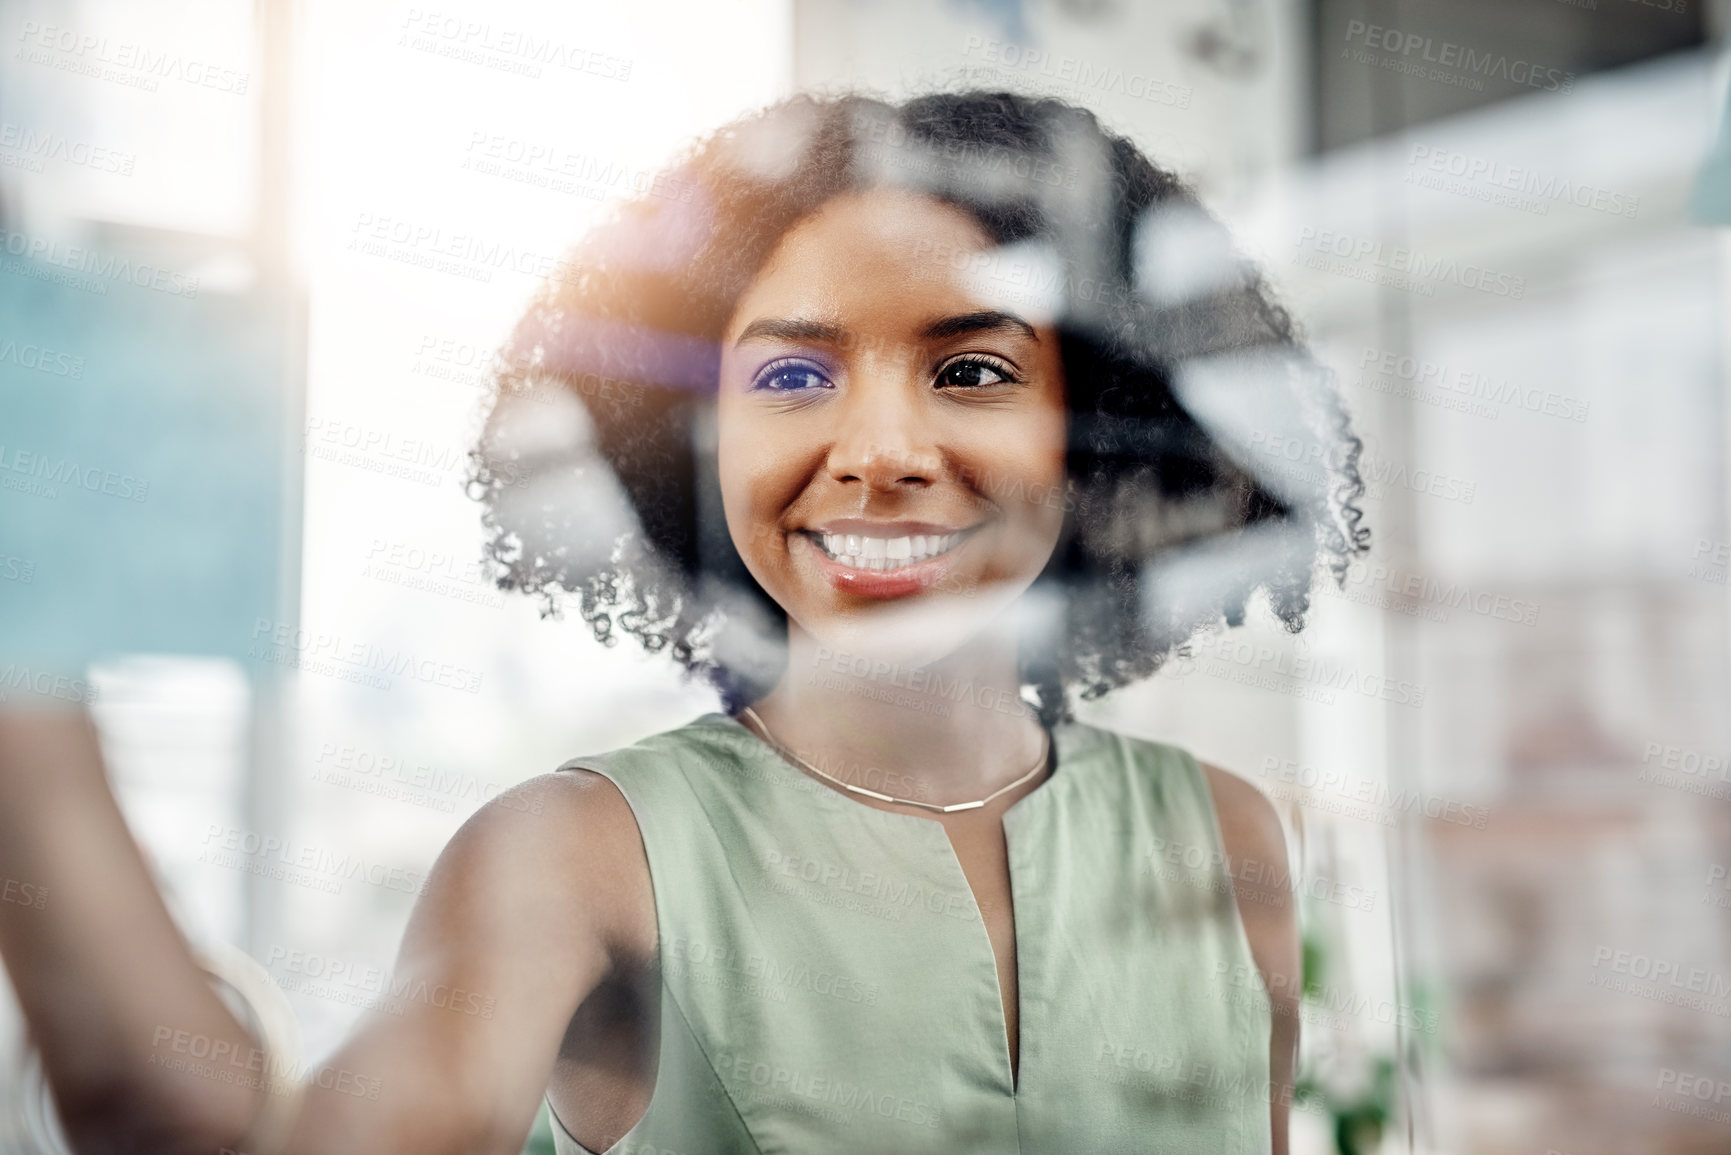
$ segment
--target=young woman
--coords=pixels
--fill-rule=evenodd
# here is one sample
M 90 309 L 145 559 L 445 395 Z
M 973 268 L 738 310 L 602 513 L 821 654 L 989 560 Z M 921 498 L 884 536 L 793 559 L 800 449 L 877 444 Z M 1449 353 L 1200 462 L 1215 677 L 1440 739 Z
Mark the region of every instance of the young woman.
M 1356 441 L 1334 392 L 1260 282 L 1182 185 L 1075 107 L 998 93 L 962 93 L 907 102 L 797 98 L 721 131 L 586 242 L 516 332 L 473 469 L 503 585 L 574 603 L 602 641 L 624 632 L 713 682 L 724 708 L 629 748 L 575 759 L 484 806 L 452 839 L 410 921 L 396 974 L 483 996 L 489 1017 L 412 1004 L 403 1016 L 370 1016 L 328 1066 L 352 1077 L 311 1081 L 283 1147 L 290 1152 L 517 1152 L 544 1094 L 564 1152 L 1284 1152 L 1300 963 L 1295 915 L 1283 889 L 1233 890 L 1238 864 L 1286 865 L 1279 819 L 1254 787 L 1177 749 L 1077 723 L 1070 704 L 1150 675 L 1202 627 L 1243 622 L 1253 592 L 1296 631 L 1319 557 L 1337 576 L 1363 546 Z M 205 983 L 146 880 L 100 778 L 86 726 L 0 722 L 0 872 L 48 886 L 49 909 L 0 911 L 0 942 L 70 1134 L 81 1150 L 210 1151 L 252 1142 L 272 1097 L 154 1062 L 181 1036 L 246 1053 L 256 1044 Z

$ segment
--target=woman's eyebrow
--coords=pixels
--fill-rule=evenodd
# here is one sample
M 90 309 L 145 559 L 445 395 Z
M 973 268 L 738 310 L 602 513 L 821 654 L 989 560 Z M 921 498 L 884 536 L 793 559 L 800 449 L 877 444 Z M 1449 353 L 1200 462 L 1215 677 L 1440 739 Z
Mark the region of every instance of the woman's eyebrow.
M 1009 328 L 1019 330 L 1038 343 L 1039 337 L 1033 326 L 1020 317 L 1010 313 L 994 310 L 985 310 L 943 318 L 927 326 L 921 335 L 927 340 L 940 340 L 971 333 Z
M 757 339 L 836 344 L 845 344 L 849 334 L 845 328 L 831 323 L 807 319 L 761 318 L 747 325 L 735 341 L 736 346 Z
M 746 326 L 735 341 L 735 346 L 761 339 L 795 342 L 846 345 L 850 343 L 851 331 L 837 324 L 811 319 L 783 318 L 759 318 Z M 1033 325 L 1013 314 L 996 310 L 983 310 L 941 318 L 927 325 L 919 335 L 926 341 L 942 340 L 971 333 L 1008 329 L 1020 331 L 1036 342 L 1040 339 Z

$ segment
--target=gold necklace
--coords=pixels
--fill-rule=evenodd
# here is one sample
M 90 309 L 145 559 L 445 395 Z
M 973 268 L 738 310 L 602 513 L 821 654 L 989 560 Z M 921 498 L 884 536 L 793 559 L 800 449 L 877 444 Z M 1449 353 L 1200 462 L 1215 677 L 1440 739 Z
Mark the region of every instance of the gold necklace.
M 741 714 L 749 717 L 754 724 L 754 731 L 782 755 L 809 772 L 846 790 L 881 801 L 923 808 L 941 813 L 950 813 L 983 807 L 998 797 L 1032 779 L 1047 764 L 1051 746 L 1051 734 L 1042 726 L 1043 740 L 1041 756 L 1028 772 L 982 799 L 970 802 L 942 805 L 891 796 L 845 782 L 817 768 L 776 739 L 763 720 L 750 706 L 741 709 Z

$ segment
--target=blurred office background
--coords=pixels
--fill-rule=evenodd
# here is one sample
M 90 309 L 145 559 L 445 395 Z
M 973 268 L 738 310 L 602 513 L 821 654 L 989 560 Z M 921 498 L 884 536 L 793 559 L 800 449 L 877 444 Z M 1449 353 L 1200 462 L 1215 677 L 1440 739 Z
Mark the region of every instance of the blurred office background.
M 1305 1102 L 1294 1120 L 1296 1152 L 1598 1153 L 1731 1151 L 1731 959 L 1731 750 L 1725 278 L 1731 183 L 1713 155 L 1725 102 L 1724 4 L 1691 0 L 1177 0 L 655 0 L 626 4 L 349 4 L 323 0 L 0 0 L 0 693 L 45 671 L 66 675 L 64 697 L 94 697 L 127 812 L 192 934 L 244 947 L 290 992 L 312 1055 L 327 1053 L 377 992 L 355 976 L 389 965 L 419 878 L 464 817 L 505 785 L 714 708 L 663 661 L 613 647 L 490 586 L 480 568 L 478 512 L 460 486 L 495 349 L 559 252 L 699 133 L 795 89 L 862 88 L 892 96 L 960 84 L 1050 93 L 1084 105 L 1190 180 L 1267 273 L 1339 378 L 1365 440 L 1375 550 L 1294 639 L 1258 618 L 1152 682 L 1087 707 L 1084 718 L 1186 745 L 1255 781 L 1284 809 L 1306 900 Z M 245 851 L 272 839 L 329 866 L 280 881 Z M 525 38 L 557 46 L 556 64 L 523 57 Z M 0 1042 L 16 1039 L 15 1011 L 0 993 Z M 1269 468 L 1304 468 L 1268 443 Z

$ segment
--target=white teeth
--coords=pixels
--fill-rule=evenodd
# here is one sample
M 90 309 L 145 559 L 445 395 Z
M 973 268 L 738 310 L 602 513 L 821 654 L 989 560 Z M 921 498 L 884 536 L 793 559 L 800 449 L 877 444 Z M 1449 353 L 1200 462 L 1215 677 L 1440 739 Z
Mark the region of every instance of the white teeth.
M 941 555 L 955 546 L 963 537 L 961 533 L 942 535 L 915 535 L 890 538 L 820 533 L 817 537 L 824 552 L 836 561 L 852 568 L 871 570 L 894 570 Z

